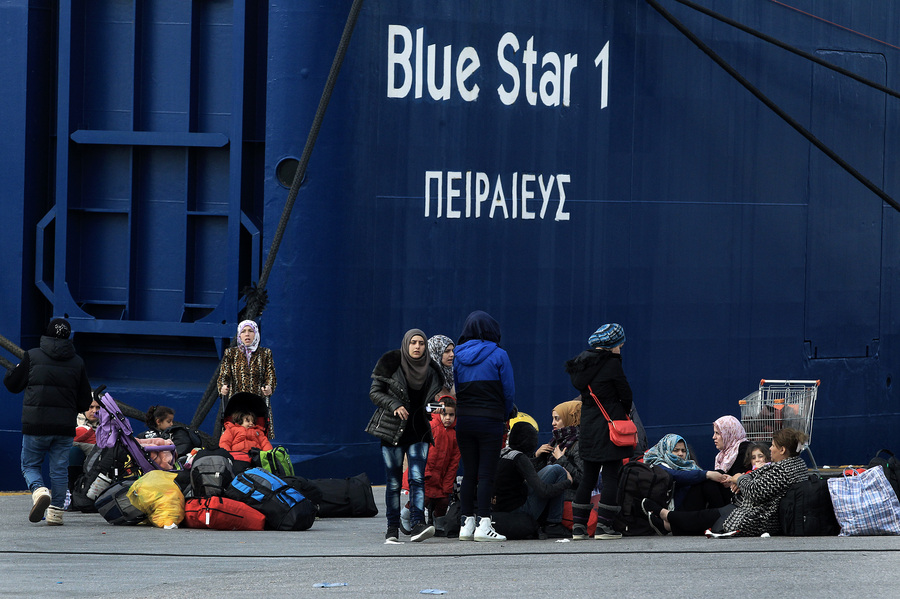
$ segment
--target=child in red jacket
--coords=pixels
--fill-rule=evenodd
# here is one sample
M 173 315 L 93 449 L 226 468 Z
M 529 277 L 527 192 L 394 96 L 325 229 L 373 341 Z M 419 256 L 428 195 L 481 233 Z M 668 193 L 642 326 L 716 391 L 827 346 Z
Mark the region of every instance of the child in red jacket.
M 222 434 L 219 441 L 220 446 L 233 454 L 238 453 L 248 454 L 253 447 L 265 451 L 271 450 L 272 446 L 265 433 L 265 429 L 256 422 L 256 416 L 249 412 L 237 411 L 232 416 L 231 421 L 225 423 L 225 430 Z
M 460 451 L 457 444 L 455 427 L 456 417 L 456 400 L 450 396 L 445 396 L 440 399 L 444 407 L 433 414 L 431 423 L 434 445 L 428 453 L 425 471 L 425 506 L 428 510 L 430 523 L 436 517 L 445 515 L 449 504 L 450 495 L 453 491 L 460 460 Z

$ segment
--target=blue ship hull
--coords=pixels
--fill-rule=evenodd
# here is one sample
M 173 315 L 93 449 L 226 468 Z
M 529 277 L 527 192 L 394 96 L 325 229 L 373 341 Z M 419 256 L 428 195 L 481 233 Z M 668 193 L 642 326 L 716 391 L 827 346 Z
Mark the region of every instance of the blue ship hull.
M 729 74 L 647 1 L 514 2 L 369 0 L 363 6 L 266 285 L 268 304 L 259 319 L 264 346 L 273 348 L 279 380 L 273 403 L 278 443 L 287 446 L 305 476 L 348 476 L 366 469 L 375 482 L 383 478 L 378 441 L 362 432 L 373 408 L 367 397 L 371 368 L 411 327 L 456 338 L 469 311 L 484 309 L 498 319 L 515 372 L 518 405 L 548 431 L 551 407 L 576 395 L 562 367 L 601 323 L 619 321 L 628 333 L 623 362 L 651 442 L 670 431 L 687 437 L 706 466 L 712 463 L 711 421 L 724 414 L 740 415 L 738 401 L 765 379 L 821 379 L 810 444 L 819 464 L 864 463 L 880 447 L 898 447 L 899 399 L 892 385 L 900 339 L 900 297 L 893 285 L 900 262 L 900 221 L 890 201 L 898 188 L 898 98 L 672 0 L 660 0 L 660 6 L 828 150 L 816 146 Z M 243 289 L 260 281 L 351 5 L 350 0 L 290 3 L 77 1 L 60 3 L 14 0 L 0 8 L 3 40 L 0 197 L 6 226 L 0 284 L 1 334 L 24 348 L 33 347 L 50 316 L 68 316 L 92 381 L 139 410 L 163 403 L 211 433 L 215 414 L 197 409 L 244 306 Z M 900 89 L 900 15 L 894 4 L 876 0 L 704 2 L 704 7 L 890 90 Z M 0 433 L 0 445 L 11 458 L 0 466 L 0 488 L 20 489 L 18 398 L 1 390 L 11 415 Z

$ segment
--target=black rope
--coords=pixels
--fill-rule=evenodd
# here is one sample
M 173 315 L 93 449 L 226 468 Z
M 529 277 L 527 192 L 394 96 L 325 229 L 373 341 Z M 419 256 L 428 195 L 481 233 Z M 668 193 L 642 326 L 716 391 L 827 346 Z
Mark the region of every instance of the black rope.
M 322 124 L 327 106 L 329 102 L 360 11 L 364 0 L 354 0 L 330 71 L 302 154 L 298 164 L 281 218 L 268 254 L 266 262 L 260 277 L 258 287 L 265 288 L 294 203 L 298 194 L 299 188 L 304 178 L 310 157 Z
M 0 334 L 0 347 L 2 347 L 15 356 L 20 359 L 24 358 L 25 351 L 22 349 L 13 342 L 4 336 Z
M 246 305 L 242 313 L 242 319 L 255 319 L 263 312 L 268 300 L 265 288 L 270 274 L 303 179 L 329 103 L 364 0 L 354 0 L 347 19 L 309 134 L 295 173 L 289 193 L 262 271 L 258 283 L 245 290 Z M 218 400 L 218 383 L 219 369 L 217 368 L 207 387 L 191 422 L 191 427 L 198 428 Z M 216 430 L 217 434 L 220 427 L 217 422 Z
M 693 9 L 721 22 L 729 25 L 792 53 L 857 81 L 894 97 L 900 98 L 900 92 L 894 90 L 883 85 L 865 78 L 851 71 L 822 59 L 810 53 L 806 52 L 725 16 L 688 0 L 674 0 Z
M 900 205 L 894 199 L 858 171 L 766 96 L 716 53 L 655 0 L 645 0 L 650 5 L 686 37 L 752 94 L 799 133 L 866 187 L 900 213 Z

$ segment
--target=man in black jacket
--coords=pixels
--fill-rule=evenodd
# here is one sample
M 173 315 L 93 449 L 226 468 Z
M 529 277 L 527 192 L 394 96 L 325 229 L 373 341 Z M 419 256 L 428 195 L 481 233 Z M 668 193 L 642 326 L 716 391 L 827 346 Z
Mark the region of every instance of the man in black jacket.
M 68 480 L 68 461 L 75 434 L 77 414 L 86 411 L 91 405 L 92 395 L 83 360 L 77 355 L 70 339 L 71 329 L 67 320 L 59 318 L 51 320 L 45 335 L 41 337 L 39 348 L 29 350 L 17 366 L 5 375 L 4 384 L 11 393 L 25 391 L 22 414 L 23 441 L 21 459 L 22 471 L 32 495 L 33 503 L 29 517 L 30 522 L 40 522 L 45 512 L 48 525 L 61 525 Z M 49 490 L 44 484 L 41 469 L 45 456 L 48 460 L 51 486 Z

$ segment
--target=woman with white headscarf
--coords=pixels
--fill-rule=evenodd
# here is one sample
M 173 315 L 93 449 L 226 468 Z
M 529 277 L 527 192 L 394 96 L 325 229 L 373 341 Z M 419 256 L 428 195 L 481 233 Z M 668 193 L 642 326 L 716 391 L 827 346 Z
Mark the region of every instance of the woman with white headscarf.
M 268 413 L 266 435 L 270 440 L 274 438 L 274 427 L 270 399 L 276 387 L 276 377 L 273 357 L 270 348 L 260 347 L 260 336 L 258 324 L 251 320 L 244 320 L 237 327 L 237 345 L 226 349 L 220 366 L 218 384 L 219 392 L 226 400 L 236 393 L 248 392 L 265 398 Z

